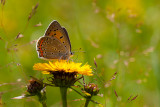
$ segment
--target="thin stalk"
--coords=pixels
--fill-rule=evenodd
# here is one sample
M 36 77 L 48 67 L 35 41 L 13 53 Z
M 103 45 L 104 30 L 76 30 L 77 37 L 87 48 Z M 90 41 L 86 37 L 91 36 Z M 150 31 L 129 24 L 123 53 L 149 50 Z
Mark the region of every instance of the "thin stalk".
M 70 87 L 70 88 L 76 92 L 83 97 L 86 98 L 86 97 L 76 90 L 74 88 Z
M 67 88 L 69 87 L 60 87 L 60 90 L 62 99 L 62 103 L 63 107 L 67 107 Z
M 86 98 L 85 106 L 83 107 L 88 107 L 89 101 L 90 103 L 91 98 Z
M 43 102 L 41 103 L 43 107 L 47 107 L 46 102 Z
M 46 100 L 46 93 L 44 92 L 42 93 L 40 93 L 37 95 L 39 99 L 40 104 L 41 103 L 43 107 L 47 107 Z

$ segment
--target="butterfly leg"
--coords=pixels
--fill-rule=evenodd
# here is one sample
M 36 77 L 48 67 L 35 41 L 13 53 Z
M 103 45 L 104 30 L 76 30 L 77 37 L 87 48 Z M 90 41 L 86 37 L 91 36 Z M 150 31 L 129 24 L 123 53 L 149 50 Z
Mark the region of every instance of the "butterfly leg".
M 60 56 L 59 60 L 58 58 L 59 61 L 62 60 L 62 56 Z
M 63 56 L 65 55 L 60 55 L 59 61 L 60 60 L 65 60 L 67 59 Z
M 71 59 L 68 57 L 67 60 L 67 62 Z M 73 60 L 72 59 L 72 61 L 73 61 Z

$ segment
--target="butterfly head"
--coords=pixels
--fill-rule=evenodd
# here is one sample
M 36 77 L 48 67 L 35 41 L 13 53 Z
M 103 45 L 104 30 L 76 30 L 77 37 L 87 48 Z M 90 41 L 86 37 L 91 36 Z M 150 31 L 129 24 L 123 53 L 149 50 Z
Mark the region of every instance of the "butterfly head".
M 75 54 L 73 52 L 70 52 L 70 57 L 71 57 Z

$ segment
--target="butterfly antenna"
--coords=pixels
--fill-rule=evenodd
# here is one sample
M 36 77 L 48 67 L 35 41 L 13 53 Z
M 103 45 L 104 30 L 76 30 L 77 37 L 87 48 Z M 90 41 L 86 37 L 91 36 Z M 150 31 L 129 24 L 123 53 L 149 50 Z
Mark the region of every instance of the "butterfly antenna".
M 73 49 L 72 53 L 74 54 L 76 52 L 81 52 L 85 53 L 87 51 L 80 51 L 83 49 L 81 48 L 77 49 Z

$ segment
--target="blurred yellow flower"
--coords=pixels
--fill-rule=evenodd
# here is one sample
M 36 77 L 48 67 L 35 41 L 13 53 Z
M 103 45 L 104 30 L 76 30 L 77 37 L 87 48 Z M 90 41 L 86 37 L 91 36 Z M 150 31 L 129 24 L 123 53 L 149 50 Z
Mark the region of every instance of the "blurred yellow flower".
M 75 73 L 85 75 L 92 76 L 93 74 L 92 75 L 92 70 L 90 65 L 86 64 L 82 66 L 81 67 L 82 63 L 79 63 L 71 62 L 64 60 L 59 60 L 61 61 L 51 62 L 49 60 L 49 63 L 36 63 L 33 67 L 34 70 L 44 71 L 41 73 L 45 74 L 49 74 L 53 72 L 62 72 L 71 73 Z
M 136 9 L 137 11 L 142 9 L 142 5 L 143 6 L 140 0 L 122 0 L 124 1 L 120 0 L 116 0 L 116 2 L 121 8 L 125 8 Z

